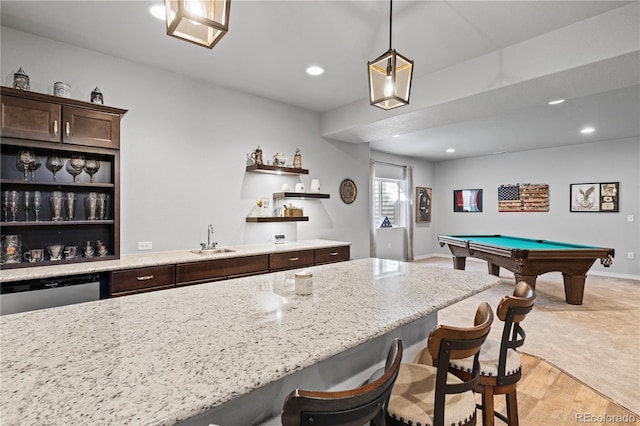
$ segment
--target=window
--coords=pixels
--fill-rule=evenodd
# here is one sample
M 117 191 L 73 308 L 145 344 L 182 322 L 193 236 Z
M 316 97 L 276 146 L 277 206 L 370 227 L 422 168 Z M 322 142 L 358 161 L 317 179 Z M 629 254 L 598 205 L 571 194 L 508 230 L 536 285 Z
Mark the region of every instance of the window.
M 393 226 L 403 226 L 403 222 L 400 206 L 400 202 L 405 200 L 403 190 L 404 182 L 399 180 L 376 178 L 373 181 L 374 222 L 378 227 L 386 216 Z

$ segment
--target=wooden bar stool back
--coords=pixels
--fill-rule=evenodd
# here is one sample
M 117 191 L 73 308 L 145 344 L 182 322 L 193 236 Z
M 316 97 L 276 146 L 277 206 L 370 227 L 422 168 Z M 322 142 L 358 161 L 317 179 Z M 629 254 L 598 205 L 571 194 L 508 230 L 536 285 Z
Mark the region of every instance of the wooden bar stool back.
M 497 316 L 504 324 L 501 341 L 488 338 L 483 345 L 479 357 L 481 373 L 475 391 L 482 394 L 482 404 L 483 426 L 492 426 L 494 422 L 494 415 L 511 426 L 519 425 L 518 419 L 517 396 L 516 388 L 522 374 L 522 365 L 516 349 L 524 344 L 526 334 L 520 324 L 532 309 L 536 297 L 532 288 L 524 282 L 518 282 L 512 296 L 505 296 L 498 305 Z M 472 363 L 472 359 L 469 358 L 450 363 L 450 372 L 463 379 L 469 376 Z M 494 411 L 493 395 L 506 395 L 507 417 Z
M 409 364 L 402 364 L 389 401 L 387 419 L 387 424 L 394 425 L 433 426 L 456 425 L 476 425 L 476 405 L 473 391 L 479 376 L 478 353 L 490 330 L 493 318 L 492 308 L 486 303 L 481 303 L 476 312 L 473 327 L 463 328 L 441 325 L 431 332 L 427 347 L 433 361 L 433 365 L 413 363 Z M 468 379 L 462 380 L 448 372 L 449 363 L 454 360 L 468 357 L 473 359 L 473 372 Z
M 384 374 L 379 378 L 358 388 L 350 390 L 327 392 L 302 390 L 297 389 L 289 394 L 284 402 L 281 419 L 283 426 L 362 426 L 368 422 L 372 425 L 384 425 L 384 417 L 391 390 L 398 374 L 403 351 L 401 339 L 395 339 L 389 351 L 386 362 Z

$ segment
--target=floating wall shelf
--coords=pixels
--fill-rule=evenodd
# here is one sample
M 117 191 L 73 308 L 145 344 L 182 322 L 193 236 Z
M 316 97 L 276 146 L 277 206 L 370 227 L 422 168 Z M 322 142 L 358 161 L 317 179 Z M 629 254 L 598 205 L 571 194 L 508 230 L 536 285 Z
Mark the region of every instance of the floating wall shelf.
M 246 166 L 246 172 L 255 172 L 272 174 L 291 175 L 297 175 L 308 174 L 310 170 L 298 168 L 276 166 L 270 165 L 262 165 L 254 164 L 252 165 Z
M 289 217 L 279 217 L 246 217 L 246 222 L 251 223 L 256 223 L 277 222 L 294 222 L 309 221 L 309 217 L 305 216 Z

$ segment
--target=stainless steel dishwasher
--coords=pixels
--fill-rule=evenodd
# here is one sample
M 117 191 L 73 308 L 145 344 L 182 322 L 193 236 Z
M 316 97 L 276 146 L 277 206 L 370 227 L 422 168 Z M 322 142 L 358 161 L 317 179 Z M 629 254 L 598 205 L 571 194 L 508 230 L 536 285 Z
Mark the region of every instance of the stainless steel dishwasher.
M 3 283 L 0 292 L 0 315 L 3 315 L 36 310 L 97 300 L 101 299 L 101 286 L 104 290 L 106 283 L 101 284 L 101 274 L 85 274 L 75 276 L 59 277 L 25 281 Z M 103 289 L 102 294 L 106 294 Z

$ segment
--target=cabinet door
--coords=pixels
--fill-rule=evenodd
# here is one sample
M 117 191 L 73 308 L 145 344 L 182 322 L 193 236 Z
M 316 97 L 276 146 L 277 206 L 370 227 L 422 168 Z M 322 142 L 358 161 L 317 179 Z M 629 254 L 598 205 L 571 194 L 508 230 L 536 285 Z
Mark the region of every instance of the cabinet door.
M 348 261 L 350 258 L 350 246 L 341 246 L 337 247 L 333 247 L 320 249 L 315 249 L 315 264 L 334 263 L 332 262 Z
M 66 106 L 64 106 L 62 111 L 64 124 L 62 129 L 63 141 L 65 143 L 115 149 L 119 149 L 120 135 L 120 116 L 116 114 L 112 114 L 104 112 Z
M 110 285 L 111 295 L 115 296 L 136 293 L 144 291 L 174 287 L 175 283 L 174 277 L 175 269 L 174 265 L 142 268 L 112 272 Z
M 270 254 L 269 267 L 270 271 L 274 271 L 299 268 L 314 265 L 314 250 L 301 250 L 303 251 L 298 251 L 279 253 Z
M 268 272 L 268 255 L 218 259 L 198 262 L 180 264 L 177 265 L 176 274 L 176 279 L 177 285 L 195 284 L 236 277 L 264 273 Z
M 1 101 L 1 115 L 2 137 L 8 137 L 53 142 L 61 142 L 61 105 L 4 95 Z

